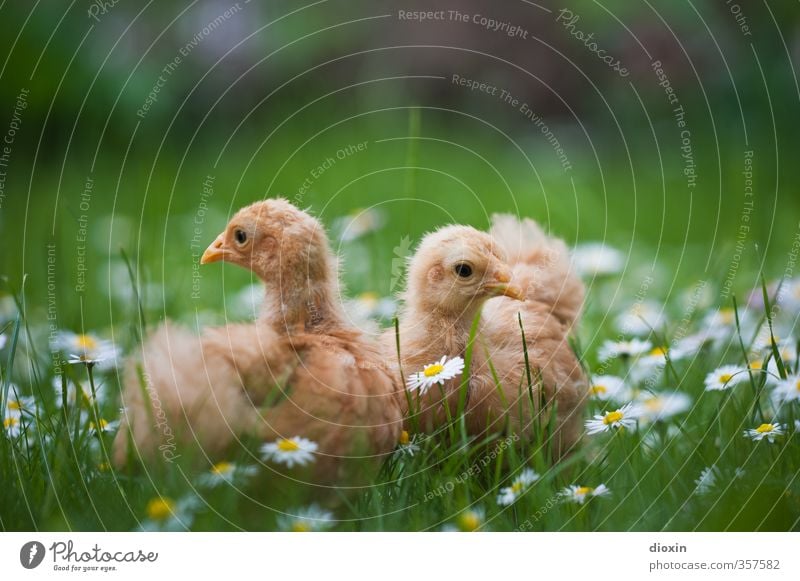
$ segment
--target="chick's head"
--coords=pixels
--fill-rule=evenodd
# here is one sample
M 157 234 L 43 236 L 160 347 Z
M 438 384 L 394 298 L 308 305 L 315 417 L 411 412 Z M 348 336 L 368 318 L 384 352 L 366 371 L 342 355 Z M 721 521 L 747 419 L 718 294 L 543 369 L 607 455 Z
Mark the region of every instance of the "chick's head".
M 467 226 L 447 226 L 427 235 L 421 243 L 409 265 L 407 300 L 427 309 L 433 309 L 457 314 L 466 312 L 471 306 L 479 306 L 484 300 L 496 296 L 505 296 L 524 301 L 524 294 L 520 288 L 510 282 L 512 274 L 502 251 L 489 235 Z
M 283 199 L 267 199 L 243 208 L 234 215 L 225 229 L 206 250 L 201 259 L 201 264 L 224 261 L 249 269 L 267 283 L 284 281 L 289 282 L 302 278 L 315 281 L 323 280 L 329 273 L 329 263 L 330 253 L 324 229 L 316 219 Z

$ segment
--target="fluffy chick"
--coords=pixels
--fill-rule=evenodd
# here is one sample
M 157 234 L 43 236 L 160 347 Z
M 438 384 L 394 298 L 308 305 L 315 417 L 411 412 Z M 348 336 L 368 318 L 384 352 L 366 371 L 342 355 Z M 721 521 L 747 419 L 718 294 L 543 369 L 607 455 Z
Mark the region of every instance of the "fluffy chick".
M 555 406 L 555 431 L 553 437 L 553 451 L 557 458 L 575 448 L 582 432 L 582 412 L 588 393 L 588 380 L 569 342 L 570 332 L 578 321 L 584 298 L 584 285 L 571 269 L 569 251 L 563 241 L 546 235 L 534 221 L 507 215 L 494 215 L 490 234 L 508 258 L 513 270 L 512 281 L 523 290 L 525 301 L 521 303 L 502 298 L 488 300 L 482 312 L 479 331 L 487 350 L 477 350 L 472 378 L 468 422 L 472 432 L 497 429 L 507 424 L 510 429 L 522 433 L 530 433 L 535 425 L 534 412 L 529 405 L 519 405 L 529 401 L 527 373 L 519 326 L 521 317 L 534 383 L 541 382 L 548 407 Z M 502 391 L 498 390 L 489 365 L 490 360 L 497 372 Z M 533 398 L 537 403 L 540 394 L 534 391 Z M 550 418 L 541 418 L 545 424 Z
M 499 295 L 522 298 L 521 290 L 510 283 L 512 273 L 491 237 L 470 227 L 457 225 L 444 227 L 426 236 L 409 263 L 403 307 L 399 316 L 400 353 L 402 369 L 407 373 L 417 371 L 443 356 L 464 358 L 472 323 L 485 301 Z M 436 385 L 421 397 L 414 393 L 413 405 L 415 416 L 424 431 L 433 431 L 445 421 L 448 414 L 457 412 L 460 378 L 455 378 L 442 385 L 449 411 L 442 404 L 442 392 Z M 382 337 L 383 348 L 388 361 L 397 361 L 395 330 L 389 330 Z M 408 404 L 403 401 L 404 410 L 408 412 Z
M 229 327 L 226 334 L 234 368 L 239 361 L 239 351 L 257 350 L 263 355 L 247 361 L 250 366 L 243 374 L 240 364 L 236 374 L 245 375 L 248 381 L 239 383 L 240 392 L 225 391 L 236 402 L 225 405 L 236 411 L 221 418 L 229 422 L 234 415 L 237 428 L 256 434 L 265 442 L 300 436 L 318 443 L 314 465 L 315 482 L 335 484 L 345 477 L 347 458 L 379 457 L 392 451 L 399 438 L 402 419 L 393 376 L 383 368 L 380 350 L 366 341 L 358 330 L 347 323 L 339 299 L 337 266 L 323 228 L 317 220 L 282 199 L 261 201 L 239 211 L 200 259 L 203 264 L 224 261 L 249 269 L 265 283 L 266 296 L 260 317 L 253 325 Z M 182 367 L 189 374 L 199 365 L 197 356 L 186 360 L 160 361 L 168 380 L 151 384 L 162 397 L 184 399 L 221 399 L 216 388 L 225 381 L 194 382 L 182 375 L 180 382 L 169 379 L 169 368 Z M 216 433 L 223 430 L 216 417 L 214 426 L 201 423 L 184 408 L 186 421 L 196 434 Z M 252 411 L 244 411 L 248 404 L 259 416 L 254 422 Z M 196 389 L 207 393 L 195 395 Z
M 466 226 L 450 226 L 427 236 L 411 259 L 400 328 L 402 365 L 405 372 L 416 371 L 442 356 L 463 356 L 469 339 L 470 325 L 483 305 L 474 351 L 465 411 L 468 431 L 474 435 L 503 430 L 530 436 L 541 397 L 535 384 L 531 405 L 518 315 L 522 317 L 532 373 L 540 375 L 548 405 L 556 405 L 557 414 L 553 451 L 560 456 L 573 447 L 580 433 L 581 408 L 588 388 L 586 378 L 568 342 L 569 329 L 576 319 L 582 299 L 582 287 L 569 277 L 568 254 L 559 254 L 563 242 L 527 236 L 534 231 L 528 224 L 516 225 L 513 232 L 498 232 L 497 238 Z M 438 389 L 432 388 L 423 400 L 421 417 L 424 430 L 436 429 L 446 418 L 447 412 Z M 445 384 L 444 390 L 450 414 L 457 410 L 459 377 Z M 510 226 L 502 217 L 495 222 L 498 229 Z M 577 295 L 568 297 L 557 290 L 566 287 Z M 384 346 L 388 354 L 392 346 L 386 336 Z M 462 264 L 469 264 L 466 277 L 462 275 Z M 513 262 L 513 269 L 506 264 L 509 254 Z M 495 381 L 492 366 L 498 375 L 499 387 Z

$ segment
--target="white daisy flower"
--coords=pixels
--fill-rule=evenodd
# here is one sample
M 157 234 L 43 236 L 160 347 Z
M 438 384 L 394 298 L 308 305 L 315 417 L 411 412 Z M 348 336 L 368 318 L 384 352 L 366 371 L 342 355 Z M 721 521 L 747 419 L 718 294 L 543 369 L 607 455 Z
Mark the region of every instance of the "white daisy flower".
M 702 495 L 710 492 L 715 487 L 719 473 L 718 469 L 714 466 L 707 467 L 702 470 L 699 477 L 695 481 L 696 488 L 695 489 L 695 493 Z
M 541 477 L 533 470 L 525 468 L 518 477 L 513 480 L 511 486 L 507 487 L 501 488 L 498 495 L 497 500 L 498 505 L 507 506 L 513 504 L 531 485 Z
M 624 265 L 624 254 L 620 251 L 603 243 L 597 242 L 590 242 L 581 244 L 575 247 L 572 253 L 572 261 L 573 265 L 579 274 L 584 277 L 604 276 L 605 275 L 615 274 L 621 271 Z
M 705 386 L 705 390 L 710 391 L 726 390 L 738 384 L 748 380 L 749 376 L 746 369 L 735 365 L 725 365 L 718 368 L 707 375 L 704 381 Z
M 475 507 L 477 508 L 465 510 L 458 515 L 454 522 L 446 525 L 441 529 L 445 532 L 474 532 L 481 528 L 485 519 L 485 510 L 481 507 Z
M 0 350 L 2 350 L 6 344 L 7 342 L 7 338 L 6 334 L 2 333 L 4 334 L 0 334 Z
M 67 382 L 67 406 L 73 406 L 77 405 L 76 398 L 80 392 L 81 401 L 80 404 L 83 407 L 91 406 L 94 402 L 89 386 L 79 388 L 75 383 L 68 379 Z M 63 404 L 62 385 L 62 380 L 61 376 L 55 376 L 52 380 L 52 385 L 55 392 L 55 396 L 54 400 L 57 407 L 61 408 Z M 99 381 L 95 381 L 95 390 L 97 398 L 97 402 L 100 406 L 104 403 L 107 390 L 104 383 Z
M 702 348 L 714 341 L 714 337 L 706 333 L 698 333 L 681 338 L 673 342 L 669 349 L 669 356 L 671 360 L 678 361 L 695 356 L 700 352 Z
M 592 378 L 591 386 L 589 391 L 591 396 L 596 399 L 603 401 L 619 399 L 619 395 L 624 391 L 625 387 L 624 381 L 619 377 L 611 375 L 597 375 Z
M 35 399 L 31 396 L 12 395 L 20 392 L 12 383 L 9 391 L 8 400 L 6 403 L 6 416 L 22 417 L 23 411 L 29 415 L 35 415 L 36 411 L 36 404 Z
M 15 438 L 19 436 L 21 432 L 22 425 L 20 416 L 10 415 L 3 420 L 3 428 L 7 436 L 11 438 Z
M 645 393 L 641 396 L 636 403 L 636 411 L 638 416 L 642 421 L 647 422 L 664 421 L 672 417 L 683 413 L 689 410 L 692 406 L 692 398 L 685 393 L 678 391 L 670 391 L 653 394 Z
M 312 462 L 315 460 L 314 454 L 318 447 L 317 443 L 299 436 L 287 439 L 280 438 L 274 442 L 265 444 L 261 448 L 262 457 L 264 461 L 271 461 L 278 464 L 283 464 L 290 469 L 296 465 L 303 466 Z
M 571 485 L 561 491 L 559 495 L 563 502 L 571 502 L 579 504 L 584 504 L 589 499 L 595 497 L 600 497 L 609 495 L 610 491 L 605 484 L 601 484 L 594 488 L 585 486 Z
M 214 487 L 224 484 L 237 485 L 259 472 L 257 466 L 243 466 L 233 463 L 225 461 L 221 461 L 213 465 L 209 471 L 199 476 L 197 481 L 199 486 Z
M 757 428 L 745 430 L 742 434 L 746 437 L 748 437 L 754 441 L 760 441 L 766 438 L 770 443 L 774 443 L 776 437 L 784 436 L 786 427 L 785 425 L 769 423 L 764 423 L 757 427 Z
M 779 404 L 785 402 L 797 401 L 800 400 L 800 375 L 790 375 L 785 379 L 780 381 L 776 384 L 772 394 L 775 402 Z
M 778 302 L 785 308 L 790 311 L 797 313 L 800 309 L 800 276 L 793 279 L 785 281 L 780 290 L 778 297 Z
M 639 336 L 648 335 L 653 329 L 658 330 L 662 327 L 666 321 L 663 305 L 651 301 L 635 303 L 618 315 L 615 321 L 616 329 L 623 333 Z
M 447 360 L 447 356 L 443 356 L 438 362 L 425 366 L 423 371 L 411 374 L 407 381 L 407 389 L 410 391 L 419 391 L 419 395 L 424 395 L 430 387 L 436 384 L 444 384 L 445 381 L 454 378 L 462 373 L 465 365 L 464 361 L 461 357 L 457 357 Z
M 121 352 L 110 342 L 99 338 L 92 334 L 78 334 L 67 331 L 61 331 L 57 335 L 53 345 L 54 348 L 69 356 L 68 363 L 92 365 L 101 364 L 101 368 L 113 367 Z
M 415 434 L 412 438 L 406 430 L 403 430 L 400 435 L 398 442 L 398 447 L 395 453 L 399 455 L 405 455 L 412 456 L 420 450 L 418 443 L 417 445 L 418 435 Z
M 170 498 L 160 496 L 149 500 L 145 510 L 147 517 L 140 525 L 140 531 L 162 531 L 175 532 L 188 530 L 193 522 L 195 513 L 201 504 L 195 496 L 186 497 L 178 501 L 174 501 Z
M 259 282 L 247 286 L 233 296 L 230 309 L 234 316 L 246 319 L 253 320 L 257 318 L 260 312 L 265 296 L 264 284 Z
M 319 532 L 330 528 L 334 525 L 332 512 L 322 509 L 317 504 L 313 504 L 305 508 L 296 510 L 294 514 L 281 515 L 278 519 L 278 527 L 280 530 L 293 532 Z
M 119 427 L 119 420 L 108 421 L 101 417 L 96 423 L 93 419 L 88 422 L 88 426 L 91 433 L 96 435 L 99 434 L 112 433 Z
M 348 215 L 337 219 L 333 223 L 333 230 L 337 232 L 340 240 L 346 242 L 355 240 L 371 232 L 379 230 L 383 225 L 385 220 L 382 212 L 374 208 L 360 209 L 355 210 Z
M 585 423 L 588 435 L 591 435 L 611 430 L 612 428 L 623 429 L 623 428 L 632 429 L 636 427 L 637 412 L 632 403 L 629 403 L 614 411 L 607 412 L 603 414 L 594 416 L 594 419 L 588 420 Z
M 644 341 L 637 339 L 615 342 L 607 339 L 600 348 L 598 354 L 600 361 L 606 361 L 613 358 L 627 358 L 640 355 L 649 351 L 652 349 L 652 343 L 648 341 Z

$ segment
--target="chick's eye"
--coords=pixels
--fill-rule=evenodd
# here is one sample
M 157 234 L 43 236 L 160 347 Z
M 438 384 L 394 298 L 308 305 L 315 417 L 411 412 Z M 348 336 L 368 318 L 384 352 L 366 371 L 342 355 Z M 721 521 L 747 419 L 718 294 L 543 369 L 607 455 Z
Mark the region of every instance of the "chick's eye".
M 454 266 L 454 270 L 457 275 L 462 278 L 467 278 L 471 276 L 473 272 L 472 268 L 469 264 L 463 263 L 459 263 Z
M 234 233 L 234 237 L 237 243 L 241 245 L 242 244 L 244 244 L 247 240 L 247 236 L 246 232 L 240 229 L 237 229 Z

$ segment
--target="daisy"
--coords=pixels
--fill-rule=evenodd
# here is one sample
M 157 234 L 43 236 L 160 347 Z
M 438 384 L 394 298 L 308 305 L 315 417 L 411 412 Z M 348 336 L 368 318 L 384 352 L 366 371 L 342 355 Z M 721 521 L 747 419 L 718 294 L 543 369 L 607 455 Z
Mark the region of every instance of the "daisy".
M 176 502 L 168 497 L 159 496 L 150 500 L 145 509 L 147 519 L 140 524 L 140 531 L 166 531 L 175 532 L 188 530 L 194 519 L 194 514 L 200 505 L 196 497 L 186 497 Z
M 613 274 L 620 272 L 624 265 L 624 256 L 622 252 L 603 243 L 597 242 L 591 242 L 577 245 L 572 253 L 572 262 L 577 271 L 581 276 L 588 277 L 601 276 Z
M 21 420 L 19 416 L 14 416 L 12 415 L 7 417 L 3 421 L 3 428 L 6 434 L 11 438 L 15 438 L 19 436 L 21 432 Z
M 590 395 L 594 398 L 602 401 L 606 401 L 612 399 L 618 399 L 619 394 L 624 390 L 624 381 L 619 377 L 611 375 L 596 375 L 593 379 L 590 389 Z
M 319 448 L 316 443 L 300 436 L 286 439 L 280 438 L 274 442 L 265 444 L 261 448 L 262 457 L 264 461 L 270 461 L 280 464 L 285 464 L 289 469 L 296 465 L 303 466 L 315 460 L 313 453 Z
M 675 391 L 653 394 L 647 394 L 636 402 L 636 411 L 638 416 L 645 422 L 663 421 L 687 411 L 692 407 L 692 398 L 683 392 Z
M 89 422 L 89 429 L 93 434 L 98 435 L 102 433 L 111 433 L 117 429 L 119 425 L 119 420 L 108 421 L 100 417 L 97 423 L 93 420 Z
M 632 403 L 628 403 L 621 408 L 601 415 L 595 415 L 593 419 L 585 421 L 588 436 L 613 429 L 614 428 L 622 429 L 626 428 L 630 429 L 635 428 L 636 424 L 637 412 Z
M 53 344 L 53 348 L 69 356 L 68 363 L 77 364 L 95 365 L 99 363 L 104 363 L 111 367 L 120 355 L 119 351 L 111 342 L 100 339 L 92 334 L 78 334 L 67 331 L 61 331 L 57 335 Z
M 447 360 L 447 356 L 443 356 L 438 362 L 425 366 L 421 372 L 413 373 L 407 381 L 407 389 L 410 391 L 419 391 L 419 395 L 424 395 L 430 387 L 437 383 L 441 385 L 447 380 L 454 378 L 462 373 L 465 365 L 464 361 L 461 357 L 457 357 Z
M 413 455 L 421 449 L 417 443 L 418 437 L 416 433 L 412 438 L 407 431 L 403 430 L 398 441 L 398 447 L 395 454 L 402 455 L 406 454 L 409 456 L 415 456 Z
M 318 505 L 313 504 L 305 508 L 296 510 L 296 514 L 291 514 L 281 515 L 278 519 L 278 527 L 280 530 L 293 532 L 316 532 L 328 529 L 333 526 L 333 514 L 326 510 L 321 509 Z
M 579 504 L 584 504 L 586 500 L 596 497 L 606 496 L 610 494 L 610 491 L 605 484 L 601 484 L 594 488 L 585 486 L 571 485 L 561 491 L 559 494 L 563 502 L 571 502 Z
M 652 349 L 652 344 L 648 341 L 642 341 L 638 339 L 631 339 L 633 340 L 616 342 L 609 340 L 605 341 L 598 351 L 598 356 L 601 361 L 606 361 L 613 358 L 628 358 L 646 353 Z
M 505 487 L 500 489 L 497 499 L 498 505 L 507 506 L 513 504 L 531 485 L 541 477 L 533 470 L 525 468 L 517 478 L 513 480 L 510 487 Z
M 787 309 L 796 313 L 796 312 L 800 311 L 800 277 L 795 278 L 787 281 L 785 281 L 778 295 L 778 302 Z
M 651 301 L 635 303 L 618 315 L 615 321 L 616 328 L 623 333 L 639 336 L 647 335 L 654 329 L 658 329 L 664 325 L 666 318 L 663 311 L 664 306 Z
M 252 320 L 257 318 L 264 300 L 265 296 L 263 283 L 255 283 L 245 287 L 233 296 L 232 303 L 230 307 L 231 312 L 237 317 Z
M 672 361 L 677 361 L 696 356 L 703 347 L 713 342 L 714 337 L 707 333 L 697 333 L 677 340 L 669 347 L 669 356 Z
M 67 379 L 67 405 L 72 406 L 78 405 L 76 399 L 80 393 L 80 405 L 83 407 L 89 407 L 94 403 L 90 389 L 79 387 L 73 382 Z M 63 403 L 63 389 L 61 376 L 55 376 L 52 380 L 52 385 L 55 392 L 55 403 L 58 408 L 62 407 Z M 95 382 L 95 391 L 97 398 L 97 404 L 102 405 L 105 399 L 105 384 L 99 382 Z
M 35 415 L 36 407 L 34 398 L 31 396 L 14 396 L 13 393 L 18 393 L 18 390 L 12 383 L 9 392 L 9 398 L 6 404 L 6 415 L 11 416 L 20 417 L 24 411 L 30 415 Z
M 695 481 L 696 488 L 695 489 L 695 493 L 702 495 L 710 492 L 716 484 L 718 473 L 718 469 L 714 466 L 710 467 L 707 467 L 702 470 L 699 477 Z
M 445 532 L 472 532 L 476 531 L 483 525 L 485 518 L 485 510 L 480 507 L 473 509 L 467 509 L 460 513 L 453 523 L 444 526 L 442 530 Z
M 241 466 L 230 462 L 222 461 L 212 466 L 210 470 L 199 477 L 198 482 L 199 486 L 214 487 L 224 484 L 228 484 L 232 485 L 237 484 L 246 479 L 255 475 L 259 469 L 255 466 Z
M 775 387 L 772 395 L 776 403 L 796 401 L 800 399 L 800 375 L 789 375 L 786 379 L 778 382 Z
M 774 443 L 775 438 L 785 435 L 786 425 L 768 423 L 764 423 L 754 429 L 744 430 L 743 435 L 755 441 L 760 441 L 766 438 L 770 443 Z
M 333 229 L 339 233 L 339 239 L 344 242 L 353 241 L 371 232 L 378 230 L 383 226 L 384 220 L 383 213 L 373 207 L 368 209 L 359 209 L 355 210 L 348 215 L 337 219 L 333 224 Z
M 723 365 L 707 375 L 704 382 L 706 391 L 725 390 L 742 382 L 748 380 L 748 375 L 744 369 L 735 365 Z

